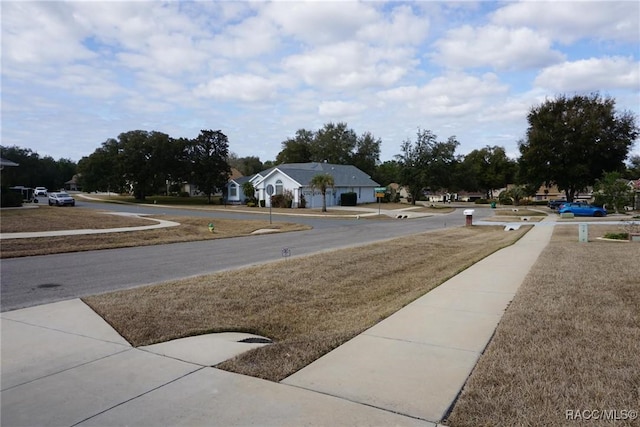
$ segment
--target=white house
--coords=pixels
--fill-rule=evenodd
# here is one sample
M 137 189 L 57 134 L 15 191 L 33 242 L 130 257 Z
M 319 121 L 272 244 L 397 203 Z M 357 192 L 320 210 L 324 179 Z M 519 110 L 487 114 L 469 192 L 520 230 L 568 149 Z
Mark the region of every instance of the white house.
M 313 162 L 311 163 L 299 163 L 281 164 L 249 177 L 238 178 L 230 180 L 228 184 L 228 202 L 233 203 L 242 203 L 246 197 L 242 191 L 242 184 L 248 180 L 252 183 L 256 191 L 256 198 L 260 201 L 264 200 L 264 206 L 270 207 L 270 198 L 266 191 L 270 184 L 273 188 L 273 194 L 282 194 L 288 189 L 293 195 L 293 207 L 299 207 L 302 195 L 305 199 L 307 208 L 316 208 L 322 206 L 322 195 L 317 191 L 313 191 L 309 185 L 313 177 L 320 174 L 328 174 L 332 176 L 335 184 L 333 189 L 327 189 L 326 198 L 327 206 L 335 206 L 340 204 L 340 195 L 344 193 L 353 192 L 357 194 L 357 204 L 376 202 L 375 189 L 379 184 L 374 181 L 364 172 L 352 165 L 342 165 Z

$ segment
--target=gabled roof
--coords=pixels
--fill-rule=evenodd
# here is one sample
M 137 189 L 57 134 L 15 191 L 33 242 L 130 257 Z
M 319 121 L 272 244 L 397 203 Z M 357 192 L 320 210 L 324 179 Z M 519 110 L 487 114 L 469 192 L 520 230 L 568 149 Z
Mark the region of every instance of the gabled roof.
M 239 185 L 241 185 L 245 182 L 249 181 L 256 175 L 253 175 L 249 176 L 243 176 L 235 178 L 232 177 L 229 181 L 231 182 L 232 181 Z
M 309 184 L 313 177 L 319 174 L 328 174 L 334 177 L 335 187 L 376 187 L 380 185 L 371 179 L 368 175 L 359 169 L 352 165 L 341 165 L 325 163 L 313 162 L 311 163 L 287 163 L 278 165 L 259 173 L 262 177 L 266 177 L 277 169 L 302 185 L 305 186 Z

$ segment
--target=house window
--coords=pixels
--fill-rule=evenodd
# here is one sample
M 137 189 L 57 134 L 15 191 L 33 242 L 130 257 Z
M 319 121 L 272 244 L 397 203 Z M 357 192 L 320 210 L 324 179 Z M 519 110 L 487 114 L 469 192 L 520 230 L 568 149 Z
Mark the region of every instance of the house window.
M 231 184 L 229 187 L 229 197 L 237 197 L 237 185 L 235 184 Z
M 275 194 L 278 195 L 282 195 L 283 193 L 283 183 L 281 180 L 277 180 L 275 186 Z

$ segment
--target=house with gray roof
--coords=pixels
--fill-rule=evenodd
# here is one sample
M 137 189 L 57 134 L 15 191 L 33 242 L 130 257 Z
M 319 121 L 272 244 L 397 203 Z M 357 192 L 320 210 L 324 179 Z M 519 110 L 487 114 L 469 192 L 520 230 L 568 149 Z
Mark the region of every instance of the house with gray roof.
M 381 186 L 364 172 L 352 165 L 341 165 L 326 163 L 313 162 L 309 163 L 287 163 L 278 165 L 247 178 L 256 190 L 256 198 L 260 201 L 264 200 L 264 206 L 270 207 L 270 197 L 267 193 L 267 188 L 272 188 L 274 195 L 283 193 L 288 190 L 293 194 L 293 207 L 299 207 L 303 196 L 306 208 L 317 208 L 322 206 L 322 195 L 317 191 L 311 190 L 310 183 L 313 177 L 320 174 L 328 174 L 332 176 L 335 184 L 334 188 L 327 189 L 326 200 L 328 206 L 335 206 L 340 204 L 340 195 L 349 192 L 356 193 L 358 204 L 376 202 L 375 187 Z M 229 203 L 243 203 L 246 198 L 242 192 L 242 182 L 238 179 L 229 181 L 227 194 Z

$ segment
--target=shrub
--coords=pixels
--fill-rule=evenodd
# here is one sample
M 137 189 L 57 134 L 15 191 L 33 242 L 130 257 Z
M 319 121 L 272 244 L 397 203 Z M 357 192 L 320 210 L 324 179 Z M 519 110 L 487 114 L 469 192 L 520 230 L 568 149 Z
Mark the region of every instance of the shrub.
M 254 207 L 256 206 L 255 202 L 247 202 L 247 207 Z
M 511 196 L 509 191 L 504 191 L 499 194 L 498 198 L 498 202 L 503 205 L 511 205 L 513 204 L 513 200 Z
M 488 200 L 484 198 L 478 198 L 480 199 L 475 199 L 474 202 L 476 204 L 487 204 L 488 202 Z
M 303 194 L 300 195 L 299 207 L 302 208 L 306 208 L 306 200 Z
M 291 208 L 293 200 L 293 192 L 284 190 L 283 194 L 278 194 L 271 196 L 271 206 L 275 208 Z
M 285 203 L 284 196 L 281 194 L 271 195 L 271 207 L 276 208 L 283 208 L 285 207 Z
M 259 202 L 259 206 L 263 208 L 266 206 L 266 200 L 262 199 L 264 200 L 260 200 Z
M 627 233 L 622 232 L 618 233 L 607 233 L 603 236 L 608 239 L 623 240 L 629 240 L 629 234 Z
M 182 197 L 187 198 L 185 197 L 190 197 L 190 196 L 189 192 L 183 191 L 184 192 L 180 192 L 179 196 Z

